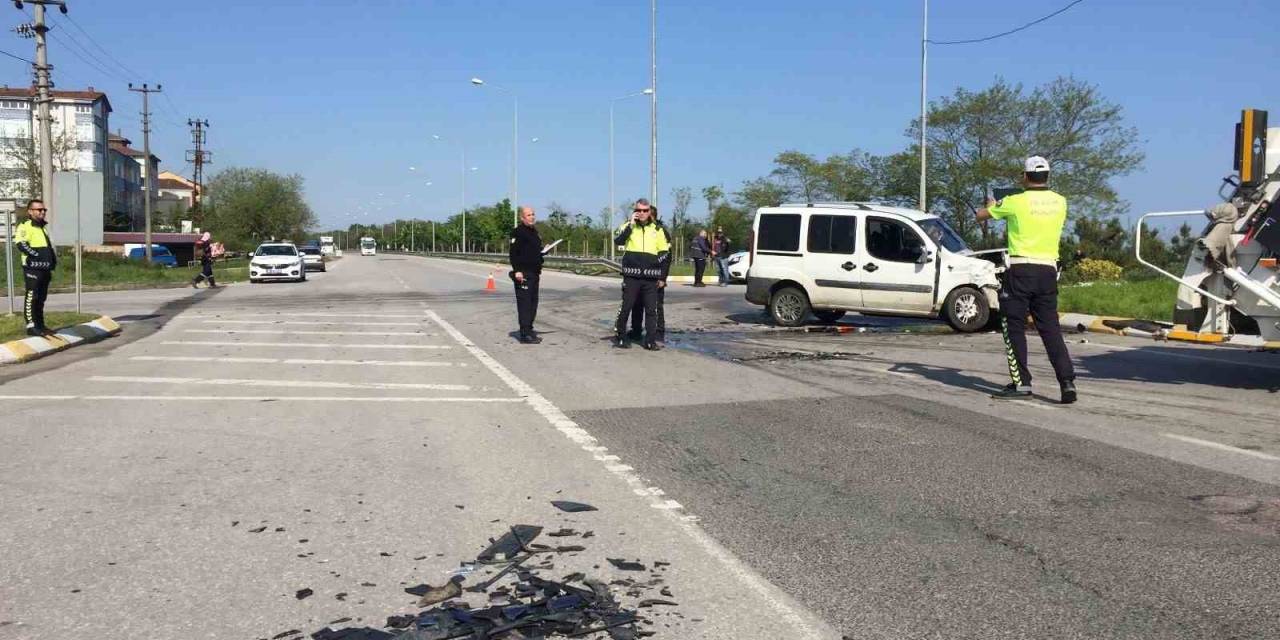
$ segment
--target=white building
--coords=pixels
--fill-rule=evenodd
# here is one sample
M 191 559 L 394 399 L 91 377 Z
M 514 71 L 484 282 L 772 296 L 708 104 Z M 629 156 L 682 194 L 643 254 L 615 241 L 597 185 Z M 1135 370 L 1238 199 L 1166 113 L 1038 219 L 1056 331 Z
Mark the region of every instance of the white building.
M 108 169 L 108 140 L 110 103 L 105 94 L 90 87 L 83 91 L 69 91 L 53 90 L 50 108 L 53 143 L 53 163 L 55 171 L 94 171 L 106 173 Z M 0 196 L 27 198 L 34 197 L 39 190 L 38 169 L 39 165 L 40 129 L 37 125 L 36 89 L 32 87 L 15 88 L 4 86 L 0 88 Z

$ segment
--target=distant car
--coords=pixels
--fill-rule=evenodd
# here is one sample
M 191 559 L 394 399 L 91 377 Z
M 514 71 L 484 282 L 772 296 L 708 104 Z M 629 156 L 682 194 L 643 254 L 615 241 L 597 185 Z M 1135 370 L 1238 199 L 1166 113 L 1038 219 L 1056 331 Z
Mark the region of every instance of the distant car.
M 327 271 L 322 250 L 319 246 L 304 246 L 299 249 L 302 256 L 307 270 L 317 270 L 323 272 Z
M 290 243 L 264 243 L 256 248 L 250 258 L 250 283 L 256 283 L 271 280 L 290 280 L 298 282 L 306 282 L 306 269 L 304 261 L 296 246 Z
M 747 278 L 747 273 L 750 266 L 749 251 L 740 251 L 730 255 L 727 260 L 728 270 L 731 282 L 746 282 Z
M 152 244 L 152 262 L 168 268 L 178 267 L 177 258 L 165 246 Z M 145 260 L 145 245 L 126 245 L 125 250 L 125 257 L 131 260 Z

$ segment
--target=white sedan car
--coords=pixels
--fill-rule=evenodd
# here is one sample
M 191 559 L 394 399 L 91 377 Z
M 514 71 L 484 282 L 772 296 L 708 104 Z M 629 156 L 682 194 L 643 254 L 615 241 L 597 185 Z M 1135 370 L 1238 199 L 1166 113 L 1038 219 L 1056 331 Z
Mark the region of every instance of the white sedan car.
M 256 283 L 271 280 L 289 280 L 303 283 L 306 279 L 306 270 L 303 257 L 293 243 L 265 243 L 257 247 L 250 257 L 250 283 Z
M 747 273 L 750 266 L 749 252 L 745 251 L 740 251 L 730 255 L 727 261 L 729 275 L 732 282 L 746 282 L 747 278 Z

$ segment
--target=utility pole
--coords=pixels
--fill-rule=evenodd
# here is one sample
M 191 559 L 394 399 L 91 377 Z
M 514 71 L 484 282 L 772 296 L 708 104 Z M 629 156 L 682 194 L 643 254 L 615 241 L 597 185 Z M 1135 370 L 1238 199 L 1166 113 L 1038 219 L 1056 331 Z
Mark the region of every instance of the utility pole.
M 928 0 L 924 0 L 923 9 L 922 39 L 921 104 L 920 153 L 920 163 L 921 161 L 919 192 L 919 207 L 921 211 L 927 211 L 926 194 L 927 153 L 926 149 L 927 139 L 927 55 L 928 33 Z
M 206 133 L 205 129 L 209 127 L 209 121 L 196 118 L 189 119 L 187 123 L 192 129 L 192 140 L 194 149 L 188 150 L 186 160 L 193 163 L 193 173 L 194 191 L 192 208 L 197 210 L 200 206 L 200 201 L 203 191 L 203 164 L 212 163 L 210 152 L 203 150 L 206 139 Z M 201 226 L 202 216 L 194 222 Z
M 415 247 L 415 239 L 416 223 L 416 219 L 410 221 L 410 234 L 411 238 L 410 249 L 410 253 L 414 253 Z
M 46 25 L 45 14 L 47 5 L 57 5 L 61 13 L 66 14 L 67 8 L 64 0 L 27 0 L 35 5 L 34 22 L 30 29 L 35 34 L 36 46 L 36 55 L 35 66 L 37 90 L 37 117 L 40 129 L 41 179 L 41 196 L 52 217 L 54 208 L 53 199 L 53 176 L 52 119 L 50 111 L 51 97 L 51 69 L 47 57 L 47 32 L 51 29 Z M 20 10 L 24 7 L 22 0 L 14 0 L 15 7 Z
M 651 206 L 658 207 L 658 167 L 657 150 L 658 132 L 657 111 L 658 107 L 657 98 L 657 30 L 657 0 L 651 0 L 651 80 L 649 88 L 653 91 L 650 95 L 651 107 L 651 116 L 650 199 Z
M 128 83 L 128 89 L 133 92 L 141 93 L 143 97 L 143 109 L 142 113 L 144 144 L 144 217 L 145 231 L 144 235 L 145 259 L 148 265 L 152 264 L 152 186 L 156 177 L 155 170 L 151 163 L 150 138 L 150 124 L 149 97 L 150 93 L 158 93 L 162 91 L 162 86 L 158 84 L 153 90 L 145 82 L 141 88 L 135 88 L 132 83 Z

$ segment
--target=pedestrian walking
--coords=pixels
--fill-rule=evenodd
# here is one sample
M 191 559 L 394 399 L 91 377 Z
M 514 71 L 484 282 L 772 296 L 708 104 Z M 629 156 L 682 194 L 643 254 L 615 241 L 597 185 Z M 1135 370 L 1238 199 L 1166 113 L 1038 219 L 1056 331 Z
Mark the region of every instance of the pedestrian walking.
M 724 233 L 723 229 L 718 227 L 714 237 L 712 245 L 713 251 L 713 256 L 718 272 L 719 286 L 723 287 L 727 287 L 730 281 L 730 277 L 728 271 L 728 260 L 731 249 L 731 244 L 730 240 Z
M 25 289 L 24 306 L 24 317 L 27 336 L 43 336 L 54 335 L 45 322 L 44 309 L 53 272 L 57 265 L 57 255 L 46 228 L 48 210 L 41 199 L 33 199 L 28 202 L 27 214 L 29 218 L 19 225 L 14 232 L 14 241 L 20 252 Z
M 214 279 L 213 266 L 214 259 L 213 250 L 213 245 L 211 241 L 211 233 L 205 232 L 197 243 L 196 248 L 200 253 L 201 272 L 194 277 L 191 284 L 192 288 L 197 288 L 201 280 L 207 280 L 209 288 L 218 288 Z
M 690 249 L 690 255 L 694 265 L 694 287 L 705 287 L 703 279 L 708 259 L 712 253 L 707 231 L 703 228 L 693 240 Z
M 1031 376 L 1027 362 L 1026 319 L 1029 313 L 1034 321 L 1060 386 L 1062 404 L 1070 404 L 1077 400 L 1074 369 L 1059 324 L 1057 274 L 1060 242 L 1067 216 L 1067 199 L 1048 188 L 1050 165 L 1044 157 L 1032 156 L 1024 162 L 1024 191 L 1006 197 L 999 201 L 990 200 L 977 214 L 977 220 L 1005 220 L 1008 240 L 1009 266 L 1003 275 L 1000 297 L 1000 313 L 1011 383 L 992 397 L 1002 399 L 1026 398 L 1032 395 Z
M 665 344 L 665 294 L 666 288 L 665 285 L 657 289 L 657 298 L 655 320 L 656 324 L 655 341 L 661 345 Z M 627 336 L 633 341 L 640 342 L 644 336 L 643 328 L 646 315 L 645 305 L 638 305 L 633 306 L 631 318 L 631 329 Z M 671 240 L 670 232 L 663 224 L 659 216 L 657 207 L 650 206 L 650 211 L 653 222 L 663 234 L 669 247 Z
M 509 261 L 512 268 L 510 275 L 514 285 L 519 327 L 519 341 L 524 344 L 538 344 L 542 341 L 534 329 L 538 306 L 541 268 L 543 264 L 543 246 L 535 224 L 536 214 L 532 207 L 525 206 L 519 208 L 519 222 L 510 234 Z
M 645 309 L 644 322 L 645 326 L 644 349 L 657 350 L 661 348 L 658 342 L 658 291 L 665 287 L 670 265 L 669 255 L 670 245 L 666 232 L 653 222 L 652 208 L 647 200 L 641 199 L 634 204 L 632 218 L 618 229 L 615 239 L 616 244 L 624 247 L 622 266 L 623 280 L 621 305 L 615 324 L 614 347 L 629 348 L 630 344 L 626 336 L 627 323 L 635 306 L 640 303 Z

